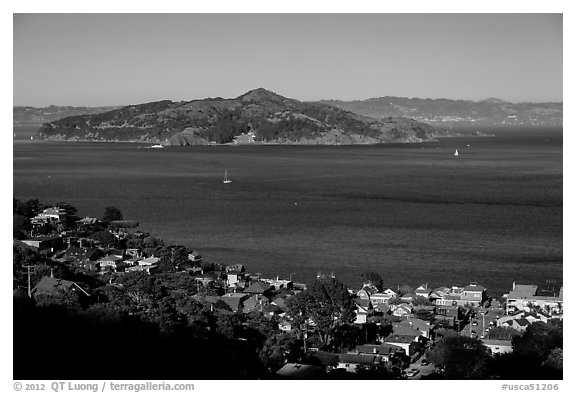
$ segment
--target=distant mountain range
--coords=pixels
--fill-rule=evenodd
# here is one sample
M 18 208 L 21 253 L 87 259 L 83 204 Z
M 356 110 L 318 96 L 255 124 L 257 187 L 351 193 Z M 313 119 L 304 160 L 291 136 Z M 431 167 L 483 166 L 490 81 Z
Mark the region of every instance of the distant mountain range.
M 312 144 L 342 144 L 428 141 L 453 134 L 427 124 L 401 116 L 388 116 L 377 119 L 361 115 L 320 102 L 303 102 L 285 97 L 261 88 L 253 90 L 234 99 L 213 98 L 183 102 L 161 101 L 138 105 L 131 105 L 99 113 L 75 115 L 44 123 L 38 133 L 38 138 L 80 141 L 129 141 L 159 143 L 167 145 L 184 145 L 218 143 L 229 143 L 241 136 L 245 140 L 263 143 Z
M 93 114 L 106 112 L 120 107 L 109 106 L 99 107 L 83 107 L 61 106 L 56 106 L 52 105 L 52 106 L 42 108 L 38 108 L 26 106 L 17 106 L 13 107 L 13 126 L 34 126 L 71 116 L 89 114 Z
M 563 126 L 563 103 L 511 103 L 495 98 L 491 98 L 477 102 L 460 100 L 408 98 L 398 97 L 380 97 L 354 101 L 325 100 L 320 102 L 361 115 L 380 119 L 390 116 L 397 116 L 408 117 L 421 122 L 448 128 L 467 126 L 491 127 L 496 126 Z

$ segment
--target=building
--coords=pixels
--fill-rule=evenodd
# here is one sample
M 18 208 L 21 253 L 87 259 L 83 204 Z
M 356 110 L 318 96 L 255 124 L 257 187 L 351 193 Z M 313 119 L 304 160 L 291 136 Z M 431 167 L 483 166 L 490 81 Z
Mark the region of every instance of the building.
M 476 283 L 470 283 L 468 286 L 462 287 L 455 286 L 451 288 L 449 292 L 444 291 L 434 290 L 430 295 L 430 299 L 434 301 L 436 305 L 469 306 L 478 307 L 482 306 L 487 299 L 486 292 L 486 288 Z
M 34 295 L 56 295 L 62 291 L 69 291 L 77 293 L 80 296 L 90 296 L 90 294 L 75 282 L 67 280 L 53 278 L 55 277 L 46 276 L 41 279 L 33 290 Z
M 513 350 L 512 344 L 510 340 L 499 340 L 483 339 L 482 341 L 483 345 L 487 347 L 492 354 L 500 354 L 512 352 Z
M 538 294 L 538 285 L 524 285 L 513 282 L 512 289 L 506 296 L 506 314 L 510 314 L 519 311 L 525 311 L 542 310 L 553 317 L 561 318 L 563 314 L 563 287 L 559 288 L 558 296 L 542 296 Z
M 355 373 L 362 369 L 370 369 L 382 363 L 384 361 L 380 355 L 371 354 L 367 354 L 347 353 L 345 354 L 340 354 L 338 363 L 335 369 L 343 369 L 348 372 Z
M 322 379 L 325 375 L 325 371 L 324 367 L 318 366 L 295 363 L 286 363 L 283 367 L 279 369 L 276 373 L 280 378 L 289 379 Z
M 63 249 L 63 242 L 61 236 L 50 236 L 46 237 L 36 237 L 24 240 L 22 242 L 31 247 L 35 249 L 39 252 L 45 254 L 49 254 L 53 253 L 59 249 Z

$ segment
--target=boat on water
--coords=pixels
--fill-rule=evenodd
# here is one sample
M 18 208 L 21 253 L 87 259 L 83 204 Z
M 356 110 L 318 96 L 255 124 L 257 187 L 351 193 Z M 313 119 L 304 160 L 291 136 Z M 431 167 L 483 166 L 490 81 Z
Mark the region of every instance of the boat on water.
M 151 148 L 163 148 L 164 146 L 160 144 L 154 144 L 156 145 L 152 145 Z
M 228 179 L 227 170 L 227 168 L 225 171 L 223 183 L 226 184 L 231 183 L 232 181 Z
M 458 150 L 456 149 L 454 153 L 454 156 L 458 156 L 459 154 Z

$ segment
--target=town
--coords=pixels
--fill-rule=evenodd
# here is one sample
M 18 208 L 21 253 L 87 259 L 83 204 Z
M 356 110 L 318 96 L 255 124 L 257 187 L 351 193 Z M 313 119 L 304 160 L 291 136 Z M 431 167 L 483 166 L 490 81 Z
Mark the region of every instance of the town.
M 25 378 L 98 378 L 102 375 L 121 378 L 324 379 L 562 379 L 563 287 L 551 280 L 540 285 L 511 282 L 510 293 L 492 297 L 481 283 L 471 282 L 439 287 L 420 282 L 415 288 L 407 285 L 386 286 L 379 272 L 362 272 L 363 287 L 351 289 L 331 273 L 320 273 L 305 283 L 292 281 L 292 277 L 266 277 L 250 273 L 243 264 L 215 264 L 204 259 L 198 250 L 170 244 L 138 229 L 138 221 L 124 219 L 119 209 L 107 206 L 102 217 L 77 217 L 77 209 L 65 203 L 43 206 L 37 199 L 24 202 L 14 199 L 14 307 L 15 335 L 44 334 L 69 362 L 46 364 L 43 371 L 26 368 L 28 357 L 15 355 L 15 376 Z M 90 360 L 62 349 L 87 348 L 90 344 Z M 168 350 L 180 353 L 169 356 Z

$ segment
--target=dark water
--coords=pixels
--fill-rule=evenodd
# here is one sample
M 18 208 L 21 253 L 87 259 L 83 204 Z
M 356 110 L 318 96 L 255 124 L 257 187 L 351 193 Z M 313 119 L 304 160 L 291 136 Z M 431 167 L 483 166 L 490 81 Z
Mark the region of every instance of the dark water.
M 460 285 L 475 281 L 487 286 L 491 294 L 507 292 L 514 280 L 524 283 L 541 283 L 547 279 L 562 280 L 562 130 L 498 133 L 495 138 L 460 138 L 425 144 L 395 144 L 368 146 L 317 147 L 281 146 L 229 146 L 147 149 L 135 144 L 66 143 L 29 141 L 28 129 L 18 129 L 14 144 L 14 197 L 23 200 L 36 197 L 47 203 L 65 201 L 77 207 L 81 215 L 102 215 L 104 207 L 112 205 L 121 209 L 126 218 L 140 220 L 141 228 L 169 241 L 197 248 L 210 261 L 221 263 L 244 263 L 252 273 L 286 276 L 292 273 L 295 280 L 306 281 L 319 271 L 332 272 L 349 285 L 358 287 L 363 271 L 379 271 L 387 285 Z M 226 168 L 233 183 L 225 185 L 221 182 Z M 461 156 L 452 156 L 457 147 Z

